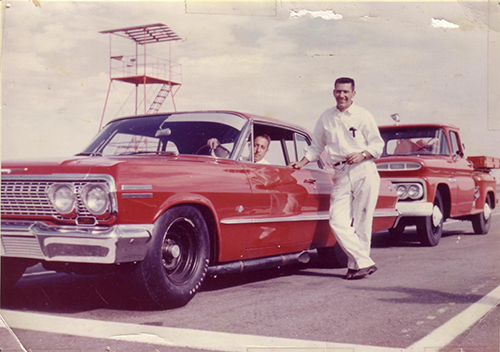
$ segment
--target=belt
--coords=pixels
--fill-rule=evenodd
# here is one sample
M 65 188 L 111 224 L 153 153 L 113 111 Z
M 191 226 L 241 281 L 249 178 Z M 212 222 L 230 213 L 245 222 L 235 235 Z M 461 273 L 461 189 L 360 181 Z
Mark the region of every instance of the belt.
M 338 162 L 333 165 L 335 167 L 347 164 L 347 160 L 342 161 Z

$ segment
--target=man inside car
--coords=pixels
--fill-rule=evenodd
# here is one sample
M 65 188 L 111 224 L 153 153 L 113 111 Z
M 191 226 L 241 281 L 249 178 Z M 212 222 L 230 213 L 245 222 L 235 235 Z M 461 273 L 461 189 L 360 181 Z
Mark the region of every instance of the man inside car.
M 269 150 L 269 146 L 272 139 L 266 134 L 261 134 L 254 138 L 253 149 L 253 161 L 258 164 L 270 165 L 270 162 L 265 159 L 265 156 Z M 215 151 L 222 146 L 221 145 L 217 138 L 212 138 L 207 141 L 207 145 L 211 148 L 210 149 Z M 251 156 L 242 158 L 243 161 L 252 161 Z

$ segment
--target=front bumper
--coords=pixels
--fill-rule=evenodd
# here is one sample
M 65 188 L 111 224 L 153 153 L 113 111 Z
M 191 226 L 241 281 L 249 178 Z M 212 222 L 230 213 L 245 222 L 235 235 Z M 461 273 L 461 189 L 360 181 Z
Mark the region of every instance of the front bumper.
M 433 213 L 433 207 L 434 207 L 433 203 L 427 202 L 403 202 L 399 201 L 396 205 L 396 209 L 398 210 L 402 217 L 422 217 L 431 216 Z
M 83 263 L 108 264 L 132 262 L 144 259 L 152 233 L 153 225 L 148 224 L 142 225 L 117 225 L 110 227 L 55 226 L 46 224 L 42 222 L 31 222 L 1 221 L 1 257 L 28 258 L 49 261 Z

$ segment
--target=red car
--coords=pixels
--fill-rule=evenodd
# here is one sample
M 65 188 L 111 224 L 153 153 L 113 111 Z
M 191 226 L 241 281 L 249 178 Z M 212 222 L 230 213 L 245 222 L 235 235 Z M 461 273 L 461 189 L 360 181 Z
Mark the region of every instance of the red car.
M 493 169 L 500 168 L 500 159 L 482 156 L 466 158 L 458 127 L 441 124 L 410 124 L 405 125 L 379 126 L 381 135 L 385 142 L 383 154 L 376 162 L 381 178 L 391 181 L 397 189 L 399 199 L 397 207 L 402 216 L 389 232 L 397 239 L 404 233 L 406 227 L 415 225 L 421 244 L 435 247 L 441 239 L 443 222 L 447 219 L 471 220 L 475 234 L 487 234 L 491 223 L 491 213 L 497 203 L 495 177 L 489 172 Z
M 2 278 L 9 284 L 16 282 L 28 266 L 42 261 L 44 268 L 59 271 L 81 273 L 120 269 L 129 277 L 132 289 L 145 305 L 161 308 L 185 305 L 200 288 L 207 275 L 228 273 L 308 261 L 310 249 L 319 249 L 320 255 L 328 258 L 337 242 L 328 225 L 328 219 L 333 170 L 320 160 L 300 170 L 286 166 L 292 161 L 300 160 L 311 138 L 303 128 L 269 118 L 229 111 L 201 111 L 128 117 L 115 120 L 105 126 L 82 153 L 66 160 L 28 161 L 5 162 L 2 166 L 1 206 Z M 395 208 L 397 195 L 390 182 L 382 182 L 374 224 L 374 232 L 391 227 L 399 215 Z M 261 133 L 271 137 L 270 149 L 266 156 L 271 166 L 251 162 L 252 140 Z M 207 145 L 207 140 L 217 138 L 221 145 L 213 151 Z

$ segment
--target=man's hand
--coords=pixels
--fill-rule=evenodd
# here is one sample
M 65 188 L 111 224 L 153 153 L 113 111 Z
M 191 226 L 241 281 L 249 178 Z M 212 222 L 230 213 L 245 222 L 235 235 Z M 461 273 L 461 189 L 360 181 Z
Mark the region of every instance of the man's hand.
M 212 149 L 216 149 L 220 144 L 220 143 L 217 138 L 212 138 L 207 141 L 207 145 Z
M 363 154 L 363 152 L 355 152 L 350 154 L 346 157 L 346 160 L 348 164 L 353 164 L 361 162 L 365 160 L 365 159 L 370 159 L 372 157 L 371 154 L 365 151 L 364 152 L 366 154 L 366 158 L 365 157 Z
M 309 163 L 309 161 L 308 159 L 304 157 L 301 161 L 297 161 L 291 162 L 288 166 L 296 169 L 300 169 L 304 166 Z

